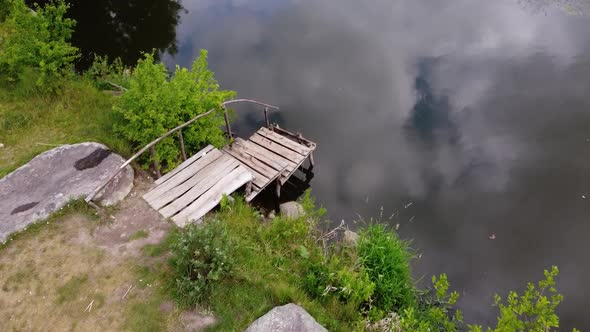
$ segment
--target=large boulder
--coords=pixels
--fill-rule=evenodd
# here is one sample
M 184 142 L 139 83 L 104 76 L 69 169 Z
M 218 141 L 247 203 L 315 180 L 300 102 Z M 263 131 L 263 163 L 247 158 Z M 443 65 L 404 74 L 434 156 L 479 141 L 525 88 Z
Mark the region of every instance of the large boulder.
M 60 209 L 70 200 L 84 197 L 96 189 L 99 185 L 120 168 L 125 161 L 121 156 L 113 153 L 104 145 L 97 143 L 82 143 L 73 145 L 64 145 L 42 153 L 24 165 L 0 180 L 0 242 L 4 242 L 9 234 L 20 231 L 33 222 L 47 218 L 50 214 Z M 128 167 L 97 197 L 97 201 L 105 205 L 112 205 L 123 199 L 131 190 L 133 185 L 133 169 Z
M 266 314 L 255 321 L 245 332 L 323 332 L 327 330 L 316 322 L 314 318 L 301 307 L 292 303 L 283 306 L 275 307 Z
M 287 202 L 279 205 L 281 206 L 279 207 L 281 215 L 294 219 L 297 218 L 305 213 L 303 208 L 301 204 L 297 203 L 298 202 L 290 201 L 292 202 Z

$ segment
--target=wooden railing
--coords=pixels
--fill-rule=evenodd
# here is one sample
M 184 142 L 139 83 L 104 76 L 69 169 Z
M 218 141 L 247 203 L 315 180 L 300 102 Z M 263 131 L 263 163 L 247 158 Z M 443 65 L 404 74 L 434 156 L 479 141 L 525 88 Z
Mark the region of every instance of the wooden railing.
M 215 108 L 198 115 L 186 122 L 172 129 L 163 135 L 154 140 L 145 146 L 136 153 L 121 165 L 114 174 L 113 174 L 98 187 L 85 198 L 86 203 L 90 203 L 98 193 L 106 187 L 118 174 L 135 160 L 149 149 L 152 157 L 153 166 L 155 170 L 157 177 L 161 176 L 158 163 L 155 157 L 155 145 L 167 137 L 178 131 L 178 136 L 181 153 L 183 160 L 187 159 L 182 132 L 182 129 L 188 126 L 201 118 L 213 113 L 216 109 Z M 267 127 L 270 127 L 268 116 L 269 109 L 273 109 L 278 110 L 279 108 L 275 106 L 250 99 L 233 99 L 235 100 L 224 101 L 221 105 L 224 111 L 224 115 L 228 134 L 230 140 L 233 139 L 228 111 L 226 106 L 231 104 L 242 103 L 249 103 L 264 106 L 265 123 Z

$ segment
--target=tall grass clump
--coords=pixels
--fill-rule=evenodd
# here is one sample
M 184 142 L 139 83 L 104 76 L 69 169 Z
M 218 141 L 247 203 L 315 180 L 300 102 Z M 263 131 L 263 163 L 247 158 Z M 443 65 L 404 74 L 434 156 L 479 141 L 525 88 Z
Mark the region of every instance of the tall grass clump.
M 372 300 L 372 305 L 376 315 L 380 316 L 393 310 L 410 307 L 415 303 L 410 267 L 411 254 L 409 250 L 408 242 L 400 239 L 394 231 L 389 231 L 384 224 L 372 224 L 360 233 L 357 251 L 360 263 L 364 268 L 370 279 L 375 285 L 375 291 Z

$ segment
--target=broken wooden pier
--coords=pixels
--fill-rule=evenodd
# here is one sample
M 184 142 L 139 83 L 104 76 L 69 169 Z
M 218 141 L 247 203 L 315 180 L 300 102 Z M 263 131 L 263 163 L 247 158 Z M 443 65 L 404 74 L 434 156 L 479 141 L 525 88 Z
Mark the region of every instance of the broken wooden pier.
M 178 226 L 183 226 L 190 222 L 199 220 L 219 204 L 224 195 L 229 195 L 239 189 L 244 188 L 246 201 L 250 202 L 266 188 L 271 187 L 279 198 L 282 185 L 299 169 L 309 172 L 314 166 L 313 153 L 316 147 L 315 143 L 305 138 L 300 134 L 287 131 L 276 124 L 270 124 L 268 118 L 269 109 L 279 108 L 252 100 L 241 99 L 228 101 L 222 104 L 225 112 L 227 131 L 231 143 L 218 150 L 210 145 L 193 155 L 187 158 L 182 137 L 182 128 L 191 124 L 201 117 L 210 114 L 213 110 L 197 116 L 186 123 L 173 129 L 161 137 L 153 141 L 137 153 L 121 166 L 120 171 L 148 149 L 154 155 L 154 146 L 164 138 L 177 132 L 181 155 L 184 161 L 178 166 L 166 174 L 157 178 L 153 186 L 143 197 L 147 202 L 163 216 L 172 219 Z M 233 136 L 226 107 L 227 105 L 240 102 L 252 103 L 264 107 L 265 125 L 246 140 Z M 86 198 L 87 203 L 114 178 L 116 173 Z M 305 170 L 304 164 L 307 159 L 309 164 Z M 154 162 L 155 171 L 159 169 Z

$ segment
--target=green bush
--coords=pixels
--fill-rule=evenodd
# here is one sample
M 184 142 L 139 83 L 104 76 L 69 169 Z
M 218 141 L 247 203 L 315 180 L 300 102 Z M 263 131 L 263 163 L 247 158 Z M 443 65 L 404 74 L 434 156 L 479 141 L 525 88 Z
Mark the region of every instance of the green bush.
M 495 295 L 495 305 L 500 309 L 500 314 L 498 318 L 496 327 L 487 329 L 488 332 L 518 331 L 556 331 L 559 326 L 559 318 L 555 312 L 556 307 L 560 304 L 563 299 L 562 295 L 558 293 L 555 287 L 555 279 L 560 271 L 554 265 L 551 270 L 544 270 L 545 279 L 538 282 L 538 284 L 528 283 L 526 290 L 521 296 L 517 292 L 511 291 L 505 303 L 499 295 Z M 476 325 L 469 325 L 470 331 L 477 332 L 481 332 L 483 327 Z
M 124 137 L 132 142 L 136 148 L 143 147 L 169 130 L 187 121 L 196 116 L 212 109 L 217 109 L 214 113 L 204 117 L 183 130 L 185 146 L 188 154 L 192 154 L 207 144 L 212 144 L 219 147 L 225 144 L 226 140 L 221 129 L 224 122 L 223 113 L 220 105 L 223 101 L 231 98 L 236 94 L 232 91 L 219 90 L 219 86 L 212 73 L 207 67 L 207 52 L 203 49 L 200 55 L 194 62 L 191 70 L 177 66 L 174 75 L 170 78 L 163 63 L 155 63 L 153 55 L 147 54 L 138 62 L 137 66 L 129 78 L 129 90 L 122 95 L 115 109 L 123 116 L 122 124 L 117 127 L 117 131 Z M 156 159 L 165 171 L 174 168 L 179 162 L 179 149 L 175 135 L 162 140 L 156 147 Z M 143 158 L 142 162 L 146 167 L 149 163 L 149 158 Z
M 411 307 L 414 303 L 414 294 L 409 263 L 411 259 L 408 243 L 400 239 L 396 233 L 387 230 L 386 226 L 379 224 L 374 224 L 369 226 L 360 233 L 357 250 L 358 257 L 360 262 L 368 274 L 371 281 L 375 283 L 375 289 L 372 306 L 379 314 L 374 315 L 374 319 L 391 311 Z
M 230 238 L 225 224 L 217 220 L 212 220 L 203 225 L 189 224 L 171 246 L 172 255 L 171 262 L 173 273 L 172 296 L 181 306 L 192 306 L 206 299 L 213 284 L 229 274 L 233 265 L 234 245 Z
M 0 73 L 4 81 L 13 82 L 19 81 L 27 68 L 33 68 L 38 71 L 37 86 L 41 91 L 48 92 L 54 91 L 60 87 L 65 77 L 73 73 L 72 66 L 73 61 L 78 57 L 78 49 L 69 44 L 75 21 L 64 17 L 69 7 L 63 0 L 57 0 L 42 7 L 35 5 L 35 12 L 31 11 L 22 0 L 10 0 L 9 5 L 10 9 L 3 28 L 3 35 L 0 43 Z
M 423 332 L 438 331 L 457 332 L 462 325 L 462 315 L 460 311 L 453 308 L 458 299 L 459 295 L 456 291 L 448 293 L 450 285 L 446 275 L 443 273 L 440 277 L 432 276 L 432 282 L 435 290 L 428 292 L 421 297 L 418 304 L 414 307 L 406 308 L 401 311 L 401 326 L 404 331 L 410 331 Z

